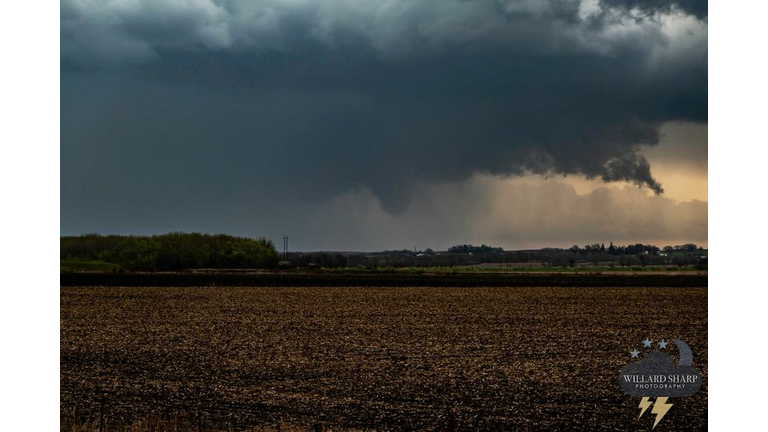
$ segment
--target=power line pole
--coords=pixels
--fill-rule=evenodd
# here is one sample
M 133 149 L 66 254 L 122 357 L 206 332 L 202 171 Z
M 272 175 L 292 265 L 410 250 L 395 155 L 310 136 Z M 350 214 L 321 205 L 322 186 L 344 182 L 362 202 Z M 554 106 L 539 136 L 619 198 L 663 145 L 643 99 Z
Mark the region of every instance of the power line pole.
M 283 238 L 284 244 L 284 261 L 287 261 L 288 241 L 289 237 L 286 235 L 285 234 Z

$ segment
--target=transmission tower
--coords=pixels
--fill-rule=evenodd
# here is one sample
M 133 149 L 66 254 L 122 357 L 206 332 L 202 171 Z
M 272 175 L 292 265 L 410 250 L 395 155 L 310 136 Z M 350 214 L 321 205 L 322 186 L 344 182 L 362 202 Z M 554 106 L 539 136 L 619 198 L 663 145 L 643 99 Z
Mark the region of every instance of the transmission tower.
M 287 261 L 287 259 L 288 243 L 289 237 L 286 235 L 285 234 L 283 238 L 284 246 L 284 251 L 283 258 L 284 256 L 284 261 Z

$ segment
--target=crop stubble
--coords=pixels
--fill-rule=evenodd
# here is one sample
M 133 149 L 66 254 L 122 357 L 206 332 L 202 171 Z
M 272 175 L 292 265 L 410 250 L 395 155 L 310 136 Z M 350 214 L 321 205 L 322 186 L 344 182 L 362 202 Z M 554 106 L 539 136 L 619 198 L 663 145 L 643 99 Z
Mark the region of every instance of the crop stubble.
M 107 425 L 130 425 L 148 417 L 187 418 L 204 429 L 244 429 L 274 424 L 313 425 L 320 422 L 334 429 L 437 430 L 445 428 L 450 414 L 464 430 L 649 430 L 655 415 L 647 413 L 638 421 L 637 399 L 624 395 L 618 387 L 618 372 L 628 360 L 631 348 L 641 349 L 641 339 L 683 338 L 694 350 L 694 366 L 705 376 L 702 388 L 695 396 L 671 400 L 674 405 L 657 429 L 686 430 L 706 428 L 707 392 L 707 288 L 411 288 L 331 287 L 278 288 L 216 287 L 194 288 L 110 287 L 61 287 L 61 415 L 71 423 L 93 423 L 103 411 Z

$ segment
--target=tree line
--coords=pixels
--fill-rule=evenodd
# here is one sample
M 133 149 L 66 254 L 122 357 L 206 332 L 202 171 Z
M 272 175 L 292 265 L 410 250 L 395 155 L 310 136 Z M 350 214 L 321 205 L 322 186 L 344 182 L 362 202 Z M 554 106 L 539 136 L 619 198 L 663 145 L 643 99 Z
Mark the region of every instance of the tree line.
M 280 260 L 273 241 L 263 238 L 254 239 L 220 234 L 214 235 L 195 233 L 172 232 L 167 234 L 147 236 L 134 236 L 89 234 L 78 236 L 60 237 L 60 258 L 62 263 L 82 261 L 96 261 L 113 264 L 130 271 L 174 271 L 188 269 L 213 268 L 217 269 L 230 268 L 234 269 L 253 268 L 275 268 Z
M 546 248 L 534 250 L 524 250 L 506 251 L 502 248 L 485 245 L 477 246 L 466 244 L 454 246 L 443 252 L 436 252 L 431 249 L 417 250 L 400 249 L 366 253 L 298 252 L 288 253 L 288 260 L 294 266 L 301 268 L 330 268 L 355 267 L 367 269 L 409 267 L 449 267 L 486 264 L 514 265 L 520 263 L 557 267 L 573 267 L 578 265 L 603 266 L 681 266 L 695 266 L 702 269 L 706 268 L 706 251 L 694 244 L 659 247 L 654 245 L 646 244 L 615 245 L 611 242 L 606 246 L 603 242 L 567 248 Z
M 91 234 L 60 238 L 60 256 L 63 269 L 120 271 L 176 271 L 188 269 L 277 269 L 280 257 L 272 241 L 262 238 L 254 239 L 221 234 L 217 235 L 172 232 L 167 234 L 148 236 L 132 236 Z M 338 268 L 351 267 L 371 269 L 391 267 L 447 267 L 486 264 L 538 263 L 543 266 L 566 267 L 580 265 L 636 266 L 665 265 L 706 267 L 706 251 L 693 244 L 660 247 L 641 244 L 615 246 L 612 242 L 607 245 L 598 243 L 568 248 L 547 248 L 535 250 L 504 251 L 502 247 L 463 245 L 454 246 L 443 252 L 436 252 L 431 249 L 419 250 L 396 250 L 367 253 L 309 252 L 289 252 L 287 258 L 291 267 L 306 268 Z
M 459 245 L 450 247 L 447 252 L 450 253 L 464 254 L 487 253 L 503 253 L 504 249 L 500 247 L 494 247 L 483 244 L 480 246 L 475 246 L 467 244 L 462 244 L 464 245 Z
M 600 244 L 596 243 L 580 247 L 576 244 L 567 250 L 578 254 L 603 253 L 611 255 L 635 255 L 639 254 L 652 255 L 658 255 L 662 252 L 667 253 L 694 253 L 703 249 L 692 243 L 681 245 L 669 246 L 665 246 L 661 249 L 654 245 L 639 244 L 615 246 L 611 241 L 607 249 L 604 243 Z

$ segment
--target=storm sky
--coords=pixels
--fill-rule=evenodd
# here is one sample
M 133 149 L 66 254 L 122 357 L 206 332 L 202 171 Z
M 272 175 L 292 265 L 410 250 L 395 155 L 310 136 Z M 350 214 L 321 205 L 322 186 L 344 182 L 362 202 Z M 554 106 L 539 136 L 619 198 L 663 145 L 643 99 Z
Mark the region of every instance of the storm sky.
M 690 0 L 357 0 L 119 0 L 61 0 L 61 234 L 90 232 L 148 234 L 174 230 L 227 233 L 278 239 L 288 233 L 294 250 L 372 250 L 416 247 L 442 249 L 457 243 L 486 243 L 511 249 L 604 242 L 651 242 L 660 246 L 688 242 L 707 245 L 707 1 Z

